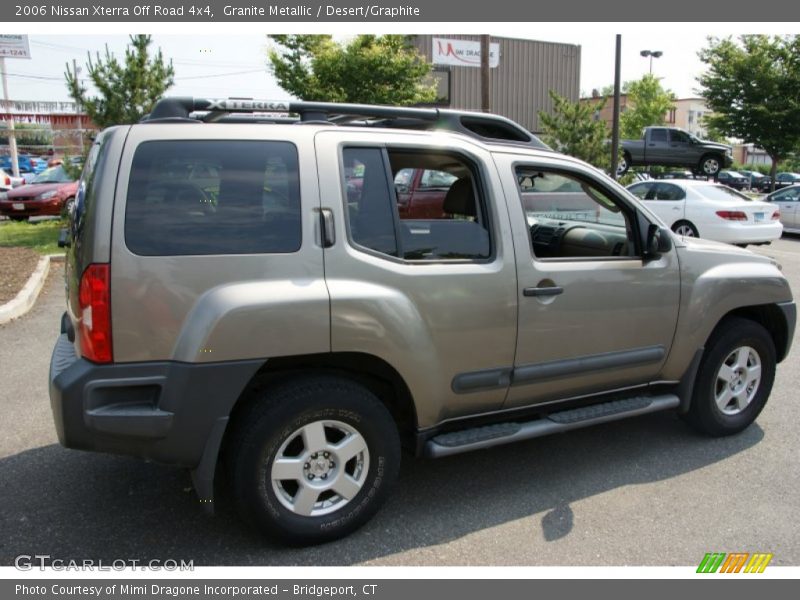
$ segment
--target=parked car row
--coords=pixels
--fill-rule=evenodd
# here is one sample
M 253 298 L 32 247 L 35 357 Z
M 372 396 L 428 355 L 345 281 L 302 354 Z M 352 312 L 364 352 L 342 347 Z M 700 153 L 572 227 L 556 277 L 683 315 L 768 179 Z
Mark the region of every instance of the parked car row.
M 76 196 L 78 184 L 67 172 L 61 164 L 46 169 L 37 175 L 30 184 L 22 185 L 4 192 L 0 193 L 0 215 L 5 216 L 15 221 L 27 220 L 33 216 L 58 216 L 69 209 Z

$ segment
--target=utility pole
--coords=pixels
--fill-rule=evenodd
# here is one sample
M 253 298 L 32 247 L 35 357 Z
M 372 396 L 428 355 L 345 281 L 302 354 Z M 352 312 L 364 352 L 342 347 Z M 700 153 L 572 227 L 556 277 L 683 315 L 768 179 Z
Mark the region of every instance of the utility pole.
M 612 155 L 611 174 L 612 178 L 617 179 L 619 140 L 620 95 L 621 65 L 621 35 L 617 33 L 616 38 L 615 71 L 614 88 L 614 100 L 612 122 Z
M 484 112 L 490 112 L 491 108 L 490 97 L 490 35 L 481 35 L 481 110 Z
M 18 155 L 14 123 L 11 104 L 9 100 L 5 57 L 0 56 L 0 69 L 2 73 L 3 103 L 8 115 L 8 125 L 7 130 L 11 155 L 11 159 L 12 173 L 14 177 L 19 177 Z
M 76 100 L 77 126 L 78 131 L 80 152 L 81 156 L 84 156 L 84 143 L 82 123 L 81 115 L 82 107 L 79 100 Z M 73 66 L 73 70 L 74 76 L 77 82 L 79 72 L 75 58 L 72 61 Z

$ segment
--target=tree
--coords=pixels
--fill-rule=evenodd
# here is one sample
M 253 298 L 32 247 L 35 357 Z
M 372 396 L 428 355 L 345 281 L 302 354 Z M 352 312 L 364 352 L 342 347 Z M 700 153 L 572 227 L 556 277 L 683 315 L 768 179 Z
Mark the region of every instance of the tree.
M 174 82 L 174 70 L 171 61 L 166 64 L 160 50 L 152 57 L 148 54 L 152 36 L 146 35 L 130 36 L 130 43 L 126 50 L 123 64 L 106 47 L 104 58 L 98 52 L 95 59 L 88 53 L 87 69 L 90 80 L 100 95 L 90 97 L 87 90 L 78 77 L 78 73 L 70 70 L 70 64 L 66 66 L 65 78 L 69 94 L 87 113 L 96 124 L 102 128 L 110 125 L 135 123 L 150 112 L 155 103 Z
M 406 37 L 401 35 L 358 35 L 343 44 L 335 43 L 329 35 L 274 35 L 269 37 L 278 45 L 267 55 L 271 70 L 282 88 L 302 100 L 377 104 L 408 105 L 431 102 L 436 98 L 435 85 L 426 81 L 431 69 L 424 59 L 409 43 Z
M 699 51 L 699 56 L 709 69 L 697 79 L 702 87 L 700 93 L 713 113 L 705 119 L 711 128 L 728 136 L 751 142 L 764 149 L 771 158 L 773 187 L 778 163 L 800 147 L 800 36 L 770 37 L 763 35 L 741 35 L 738 44 L 731 39 L 708 38 L 709 46 Z
M 607 141 L 607 128 L 603 121 L 595 120 L 595 112 L 601 110 L 605 103 L 605 99 L 596 104 L 578 102 L 573 103 L 550 89 L 549 95 L 553 102 L 552 114 L 539 111 L 539 117 L 546 142 L 559 152 L 573 156 L 605 170 L 610 168 L 610 146 Z
M 671 91 L 663 89 L 658 79 L 651 74 L 647 74 L 637 81 L 626 82 L 625 87 L 629 108 L 620 117 L 620 129 L 621 137 L 629 139 L 639 138 L 644 127 L 663 124 L 665 116 L 669 110 L 673 108 L 674 96 Z

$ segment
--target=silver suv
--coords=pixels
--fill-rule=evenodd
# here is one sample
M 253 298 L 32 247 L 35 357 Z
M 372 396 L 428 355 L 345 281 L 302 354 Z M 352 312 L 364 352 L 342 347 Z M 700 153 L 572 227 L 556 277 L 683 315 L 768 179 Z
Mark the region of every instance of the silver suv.
M 417 456 L 441 457 L 657 411 L 676 411 L 701 432 L 717 436 L 737 433 L 753 422 L 769 397 L 777 365 L 789 351 L 797 315 L 790 288 L 775 261 L 731 246 L 675 236 L 631 194 L 589 165 L 554 152 L 513 122 L 488 114 L 336 104 L 173 98 L 161 100 L 144 123 L 110 128 L 97 137 L 85 167 L 69 229 L 65 230 L 67 306 L 50 368 L 50 397 L 59 440 L 66 447 L 134 455 L 191 469 L 201 505 L 212 509 L 215 484 L 229 491 L 245 517 L 262 530 L 294 543 L 316 543 L 345 535 L 367 521 L 385 499 L 398 471 L 402 446 Z M 414 190 L 415 200 L 433 207 L 425 215 L 404 209 L 397 187 L 403 170 L 430 174 Z

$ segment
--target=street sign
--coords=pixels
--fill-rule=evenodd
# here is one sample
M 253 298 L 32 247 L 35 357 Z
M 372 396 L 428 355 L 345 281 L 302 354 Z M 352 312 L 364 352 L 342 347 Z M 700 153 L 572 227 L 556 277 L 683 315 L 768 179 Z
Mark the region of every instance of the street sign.
M 28 35 L 6 35 L 4 34 L 0 36 L 0 57 L 5 58 L 17 58 L 30 59 L 31 57 Z

